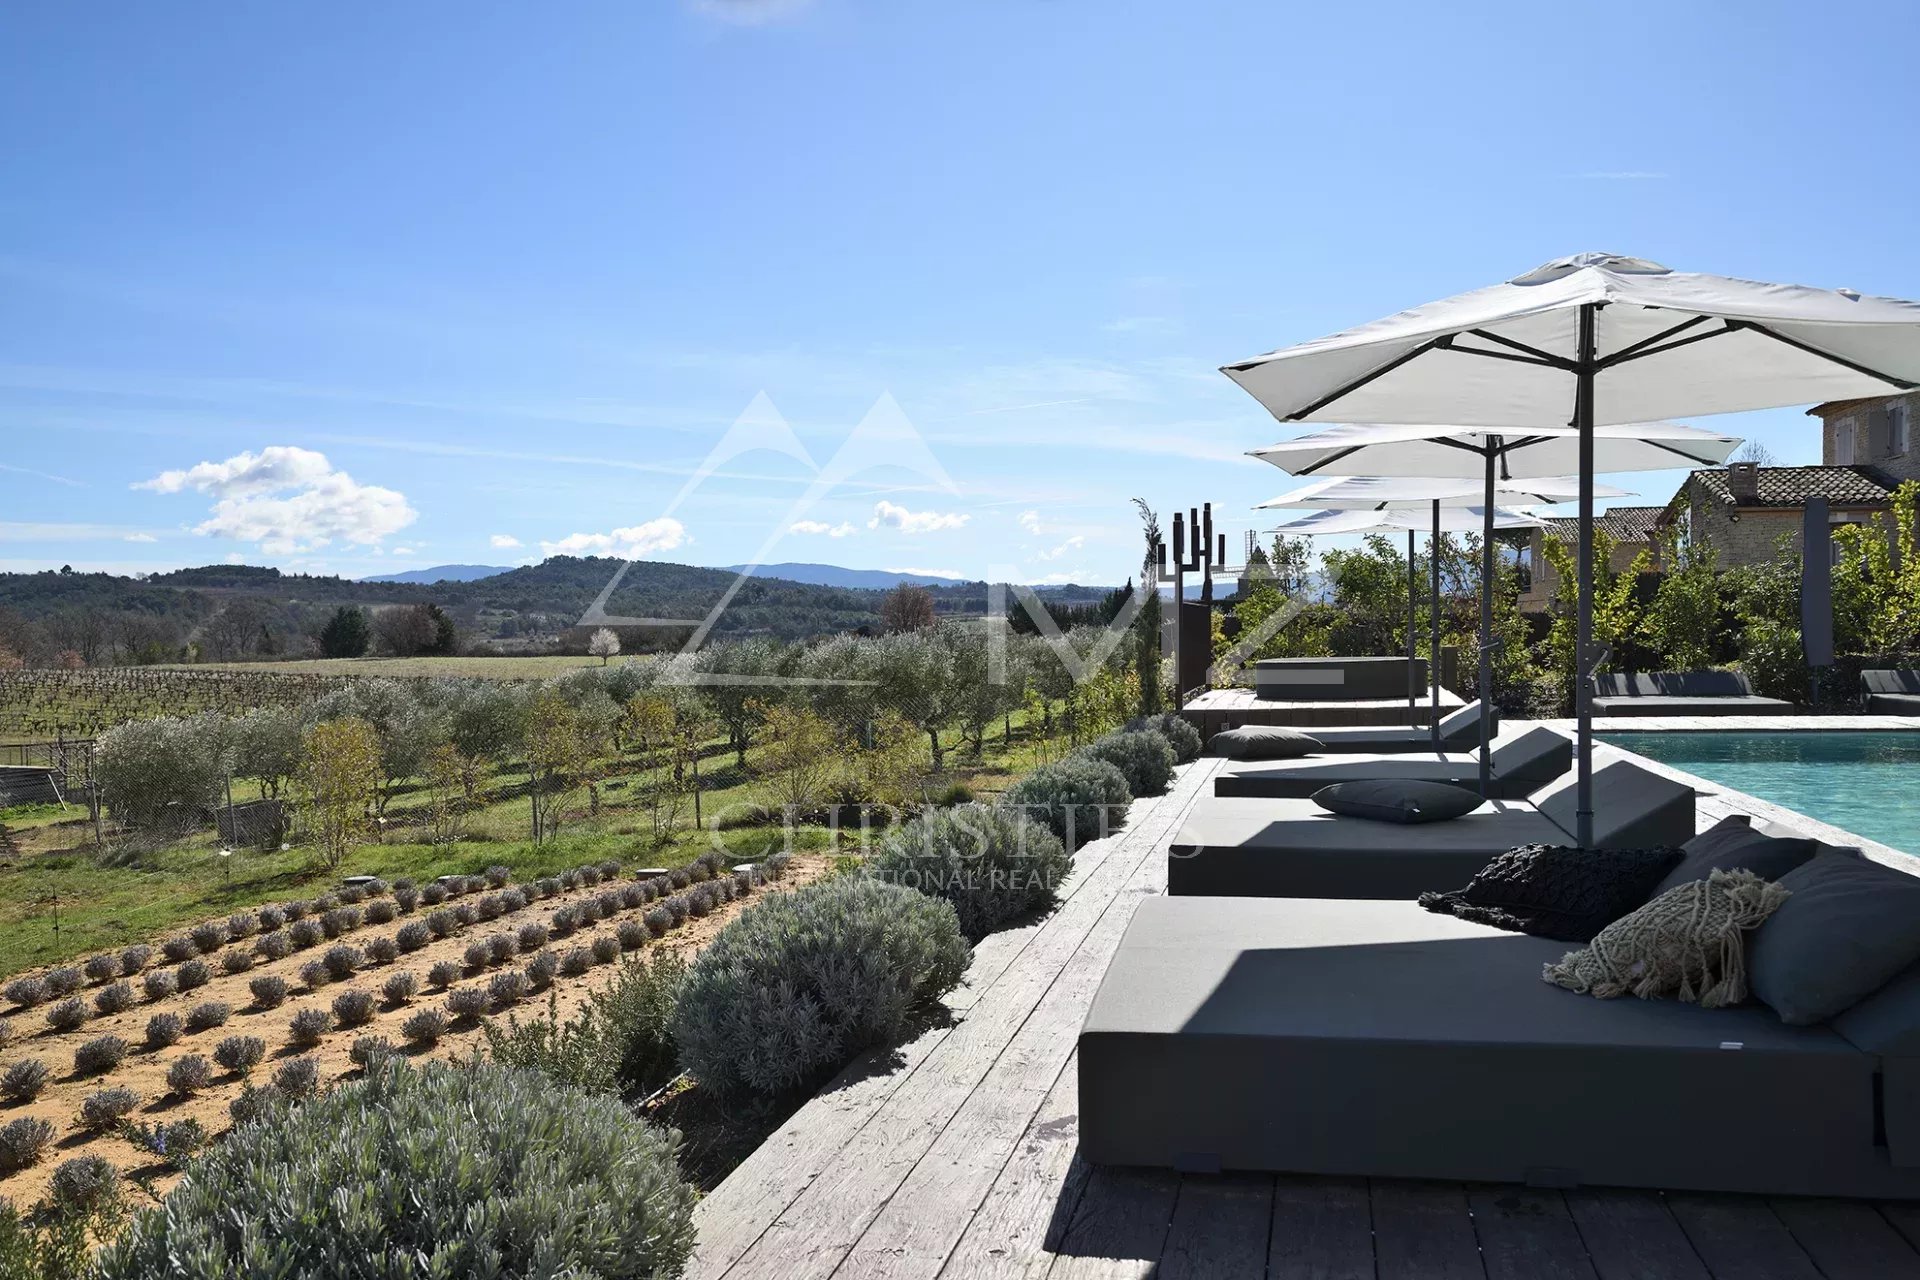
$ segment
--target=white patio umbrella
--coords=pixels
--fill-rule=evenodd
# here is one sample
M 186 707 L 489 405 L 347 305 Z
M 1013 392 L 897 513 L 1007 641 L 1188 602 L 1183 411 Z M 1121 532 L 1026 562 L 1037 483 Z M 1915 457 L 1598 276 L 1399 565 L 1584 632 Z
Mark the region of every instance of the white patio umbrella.
M 1576 707 L 1578 716 L 1578 836 L 1584 846 L 1591 838 L 1591 493 L 1585 486 L 1598 471 L 1627 469 L 1601 465 L 1605 427 L 1673 416 L 1710 414 L 1904 392 L 1920 384 L 1920 303 L 1678 271 L 1639 258 L 1584 253 L 1550 262 L 1519 277 L 1223 369 L 1281 421 L 1416 423 L 1445 419 L 1476 428 L 1508 428 L 1503 436 L 1532 436 L 1540 423 L 1567 423 L 1578 434 L 1580 480 Z
M 1255 509 L 1374 510 L 1405 508 L 1425 510 L 1431 502 L 1453 507 L 1482 505 L 1485 493 L 1478 478 L 1440 477 L 1367 476 L 1335 476 L 1306 485 L 1256 505 Z M 1571 476 L 1500 482 L 1496 487 L 1495 502 L 1502 507 L 1554 504 L 1578 500 L 1579 482 Z M 1594 485 L 1595 498 L 1618 498 L 1636 496 L 1630 491 L 1606 485 Z
M 1268 532 L 1290 536 L 1305 536 L 1406 531 L 1408 543 L 1408 652 L 1410 676 L 1409 709 L 1411 719 L 1417 695 L 1412 679 L 1417 621 L 1416 532 L 1430 525 L 1434 553 L 1430 557 L 1430 725 L 1436 752 L 1439 748 L 1439 720 L 1440 580 L 1438 548 L 1442 532 L 1486 531 L 1488 511 L 1433 499 L 1430 515 L 1421 509 L 1429 503 L 1367 509 L 1326 509 L 1282 523 Z M 1528 529 L 1548 527 L 1548 521 L 1524 512 L 1495 509 L 1490 527 L 1497 529 Z M 1490 766 L 1487 751 L 1481 751 L 1481 793 L 1484 798 L 1489 788 Z M 1483 577 L 1482 595 L 1490 595 L 1491 584 Z M 1490 636 L 1481 635 L 1481 647 L 1485 651 Z M 1490 611 L 1483 611 L 1483 624 L 1490 623 Z

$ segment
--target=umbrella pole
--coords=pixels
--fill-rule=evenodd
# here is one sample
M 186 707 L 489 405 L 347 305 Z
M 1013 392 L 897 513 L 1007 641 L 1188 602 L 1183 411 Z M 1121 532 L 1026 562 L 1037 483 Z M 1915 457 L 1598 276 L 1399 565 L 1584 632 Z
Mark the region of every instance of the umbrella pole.
M 1418 728 L 1417 705 L 1419 682 L 1417 668 L 1417 571 L 1415 560 L 1415 531 L 1409 527 L 1407 535 L 1408 581 L 1408 631 L 1407 635 L 1409 718 L 1410 725 Z
M 1441 504 L 1437 498 L 1432 505 L 1432 539 L 1430 545 L 1430 621 L 1429 670 L 1431 694 L 1430 720 L 1433 748 L 1436 752 L 1440 751 L 1440 590 L 1440 568 Z
M 1593 823 L 1590 653 L 1592 645 L 1592 595 L 1593 585 L 1592 540 L 1594 461 L 1595 304 L 1585 303 L 1579 310 L 1579 345 L 1574 422 L 1578 435 L 1579 473 L 1578 536 L 1578 588 L 1575 685 L 1576 737 L 1576 833 L 1579 847 L 1591 848 Z
M 1480 604 L 1480 636 L 1477 692 L 1480 702 L 1480 755 L 1479 770 L 1480 792 L 1482 799 L 1490 798 L 1492 648 L 1492 602 L 1493 596 L 1496 463 L 1499 446 L 1498 437 L 1490 437 L 1485 453 L 1485 477 Z

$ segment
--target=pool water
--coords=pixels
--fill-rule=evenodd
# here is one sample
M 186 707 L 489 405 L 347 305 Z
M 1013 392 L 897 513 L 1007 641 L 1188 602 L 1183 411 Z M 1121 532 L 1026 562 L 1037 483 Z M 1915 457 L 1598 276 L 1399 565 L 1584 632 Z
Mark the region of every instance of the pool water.
M 1779 732 L 1626 732 L 1597 735 L 1598 739 L 1809 816 L 1908 853 L 1920 854 L 1920 733 L 1787 731 Z

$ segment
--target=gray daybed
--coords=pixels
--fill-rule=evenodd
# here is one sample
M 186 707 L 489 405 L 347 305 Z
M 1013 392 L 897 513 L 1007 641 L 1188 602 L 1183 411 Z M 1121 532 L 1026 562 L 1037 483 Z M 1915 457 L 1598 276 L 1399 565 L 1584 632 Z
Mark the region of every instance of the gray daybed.
M 1654 716 L 1795 715 L 1800 709 L 1791 702 L 1756 695 L 1746 675 L 1727 671 L 1696 671 L 1677 673 L 1602 674 L 1595 677 L 1593 714 L 1612 717 Z
M 1866 710 L 1870 713 L 1896 715 L 1920 715 L 1920 670 L 1904 669 L 1862 671 L 1863 692 L 1866 699 Z
M 1423 892 L 1458 888 L 1497 854 L 1527 844 L 1570 845 L 1576 841 L 1576 776 L 1569 773 L 1535 792 L 1530 800 L 1487 800 L 1467 815 L 1443 822 L 1408 825 L 1331 814 L 1309 800 L 1205 796 L 1194 807 L 1168 848 L 1168 892 L 1175 895 L 1310 898 L 1412 898 Z M 1695 834 L 1694 792 L 1686 785 L 1643 768 L 1618 751 L 1597 745 L 1593 754 L 1594 844 L 1607 849 L 1683 844 Z
M 1314 754 L 1375 753 L 1397 753 L 1432 751 L 1436 740 L 1433 727 L 1339 726 L 1310 726 L 1299 729 L 1321 742 L 1322 750 Z M 1471 750 L 1480 744 L 1480 702 L 1475 700 L 1445 715 L 1438 722 L 1440 750 L 1456 752 Z M 1498 733 L 1498 719 L 1495 715 L 1493 732 Z
M 1380 778 L 1408 779 L 1449 783 L 1479 792 L 1479 753 L 1410 752 L 1393 754 L 1355 754 L 1304 757 L 1290 760 L 1229 762 L 1215 775 L 1214 794 L 1224 797 L 1306 798 L 1322 787 L 1340 782 Z M 1520 800 L 1571 769 L 1573 741 L 1562 733 L 1539 725 L 1520 734 L 1496 739 L 1489 757 L 1491 798 Z
M 1202 1171 L 1249 1170 L 1527 1183 L 1546 1186 L 1605 1184 L 1797 1195 L 1920 1198 L 1920 973 L 1910 972 L 1823 1025 L 1787 1026 L 1764 1005 L 1707 1010 L 1673 1001 L 1581 997 L 1541 981 L 1542 965 L 1560 959 L 1570 945 L 1431 914 L 1412 902 L 1159 897 L 1143 900 L 1115 954 L 1079 1037 L 1080 1148 L 1089 1162 Z

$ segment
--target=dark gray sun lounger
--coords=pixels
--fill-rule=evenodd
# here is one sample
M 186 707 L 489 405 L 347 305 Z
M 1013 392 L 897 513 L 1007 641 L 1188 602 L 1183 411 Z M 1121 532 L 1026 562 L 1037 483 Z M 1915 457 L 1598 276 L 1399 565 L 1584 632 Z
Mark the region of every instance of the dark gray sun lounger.
M 1571 845 L 1576 840 L 1576 777 L 1569 773 L 1536 792 L 1530 800 L 1488 800 L 1462 818 L 1411 826 L 1332 814 L 1308 800 L 1205 796 L 1195 805 L 1168 849 L 1168 892 L 1176 895 L 1321 898 L 1413 898 L 1423 891 L 1457 889 L 1495 855 L 1526 844 Z M 1682 844 L 1695 834 L 1694 794 L 1688 786 L 1640 767 L 1623 754 L 1603 746 L 1595 748 L 1593 836 L 1598 848 L 1631 848 Z
M 1314 754 L 1355 753 L 1401 753 L 1433 750 L 1435 738 L 1431 727 L 1336 726 L 1328 727 L 1313 726 L 1300 729 L 1322 743 L 1323 750 Z M 1440 750 L 1461 753 L 1475 748 L 1480 744 L 1480 703 L 1476 700 L 1445 715 L 1438 721 Z M 1498 733 L 1498 718 L 1496 714 L 1493 732 Z
M 1891 1054 L 1915 1038 L 1916 1002 L 1897 983 L 1826 1025 L 1788 1026 L 1761 1004 L 1710 1010 L 1669 1000 L 1593 999 L 1546 984 L 1539 973 L 1570 946 L 1426 912 L 1412 902 L 1148 897 L 1141 902 L 1094 999 L 1079 1039 L 1080 1153 L 1092 1163 L 1199 1171 L 1248 1170 L 1569 1186 L 1606 1184 L 1790 1195 L 1920 1198 L 1920 1081 Z
M 1292 760 L 1229 762 L 1215 777 L 1214 795 L 1228 797 L 1306 798 L 1321 788 L 1338 782 L 1383 778 L 1407 779 L 1448 783 L 1479 791 L 1479 753 L 1406 752 L 1310 756 Z M 1538 725 L 1518 735 L 1496 739 L 1490 757 L 1492 798 L 1520 800 L 1571 769 L 1573 742 L 1563 733 Z
M 1792 702 L 1756 695 L 1746 675 L 1723 671 L 1694 671 L 1676 673 L 1602 674 L 1594 677 L 1593 713 L 1598 716 L 1621 717 L 1650 716 L 1795 715 L 1799 709 Z
M 1866 710 L 1870 713 L 1896 715 L 1920 715 L 1920 670 L 1902 669 L 1863 670 L 1861 679 L 1866 700 Z

